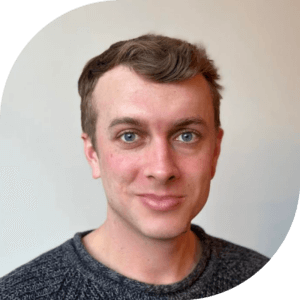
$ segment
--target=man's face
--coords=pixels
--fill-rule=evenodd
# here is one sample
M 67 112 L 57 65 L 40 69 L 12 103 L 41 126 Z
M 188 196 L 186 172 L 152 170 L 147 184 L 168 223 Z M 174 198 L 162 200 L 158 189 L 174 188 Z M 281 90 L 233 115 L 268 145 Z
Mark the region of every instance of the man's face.
M 93 94 L 98 115 L 96 130 L 97 152 L 92 148 L 89 138 L 82 134 L 85 142 L 85 152 L 92 169 L 94 178 L 101 177 L 108 201 L 108 221 L 117 223 L 145 237 L 160 239 L 167 239 L 176 237 L 188 230 L 192 219 L 200 212 L 207 200 L 210 187 L 210 182 L 214 174 L 220 150 L 220 145 L 223 133 L 221 129 L 217 132 L 214 126 L 214 113 L 209 86 L 201 74 L 185 82 L 164 84 L 147 81 L 125 66 L 118 66 L 105 74 L 99 79 Z

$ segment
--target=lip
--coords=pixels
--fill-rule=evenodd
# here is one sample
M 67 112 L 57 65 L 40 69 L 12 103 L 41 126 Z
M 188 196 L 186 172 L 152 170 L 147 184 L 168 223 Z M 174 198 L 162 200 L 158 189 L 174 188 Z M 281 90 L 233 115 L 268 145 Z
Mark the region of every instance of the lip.
M 177 209 L 179 205 L 183 202 L 184 198 L 184 196 L 180 195 L 165 195 L 145 194 L 141 194 L 137 196 L 141 197 L 140 198 L 142 203 L 147 207 L 153 210 L 160 211 L 166 211 L 173 210 Z

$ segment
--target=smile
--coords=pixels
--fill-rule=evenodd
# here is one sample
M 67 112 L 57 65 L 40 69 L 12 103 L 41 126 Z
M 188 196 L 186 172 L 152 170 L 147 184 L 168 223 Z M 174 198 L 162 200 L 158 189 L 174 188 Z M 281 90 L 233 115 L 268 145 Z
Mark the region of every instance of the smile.
M 179 205 L 183 202 L 184 198 L 184 196 L 171 195 L 167 195 L 161 196 L 153 194 L 142 194 L 137 196 L 141 197 L 140 198 L 142 203 L 147 207 L 153 210 L 162 211 L 166 211 L 173 210 L 177 209 Z

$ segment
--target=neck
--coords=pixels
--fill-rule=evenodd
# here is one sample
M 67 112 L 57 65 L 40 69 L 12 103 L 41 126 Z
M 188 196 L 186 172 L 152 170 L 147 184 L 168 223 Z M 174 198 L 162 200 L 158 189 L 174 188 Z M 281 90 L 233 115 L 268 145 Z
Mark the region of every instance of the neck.
M 142 236 L 126 226 L 122 226 L 120 223 L 107 220 L 103 225 L 83 238 L 83 242 L 88 252 L 96 259 L 108 267 L 129 278 L 144 282 L 151 284 L 171 284 L 182 280 L 196 267 L 201 255 L 201 248 L 199 240 L 196 236 L 190 229 L 176 238 L 164 240 L 159 240 Z

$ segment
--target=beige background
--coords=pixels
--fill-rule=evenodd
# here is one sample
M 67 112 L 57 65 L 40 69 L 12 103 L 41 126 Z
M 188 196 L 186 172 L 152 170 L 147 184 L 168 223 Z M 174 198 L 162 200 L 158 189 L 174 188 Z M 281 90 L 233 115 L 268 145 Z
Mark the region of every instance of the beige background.
M 300 172 L 299 153 L 300 145 L 299 96 L 300 92 L 299 57 L 300 1 L 237 1 L 233 0 L 215 1 L 130 0 L 92 4 L 72 11 L 58 18 L 41 30 L 27 45 L 19 56 L 11 71 L 3 94 L 0 124 L 0 246 L 0 277 L 13 269 L 70 238 L 77 232 L 97 227 L 104 221 L 106 210 L 106 202 L 100 182 L 92 179 L 89 167 L 84 157 L 81 139 L 79 100 L 77 92 L 77 81 L 84 64 L 87 60 L 105 50 L 111 43 L 150 32 L 159 33 L 203 43 L 219 68 L 225 88 L 221 108 L 221 120 L 225 134 L 217 175 L 213 181 L 210 197 L 206 206 L 193 222 L 203 227 L 208 233 L 256 250 L 270 257 L 275 253 L 283 241 L 293 221 L 299 193 Z

